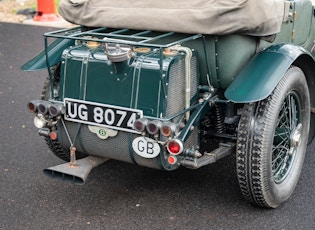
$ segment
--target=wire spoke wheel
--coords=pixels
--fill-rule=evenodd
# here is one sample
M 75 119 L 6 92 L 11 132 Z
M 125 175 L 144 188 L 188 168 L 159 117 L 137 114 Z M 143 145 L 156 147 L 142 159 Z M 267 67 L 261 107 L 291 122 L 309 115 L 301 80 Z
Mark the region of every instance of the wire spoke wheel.
M 254 103 L 245 104 L 239 124 L 237 143 L 237 174 L 240 188 L 245 198 L 252 203 L 262 207 L 274 208 L 278 206 L 289 198 L 293 192 L 301 171 L 304 159 L 308 139 L 310 120 L 310 101 L 307 83 L 303 72 L 298 67 L 291 67 L 280 81 L 272 93 L 264 100 Z
M 275 182 L 280 183 L 286 178 L 294 160 L 295 155 L 297 148 L 301 142 L 301 133 L 302 125 L 300 122 L 301 111 L 301 107 L 298 95 L 293 92 L 287 96 L 282 106 L 278 119 L 276 126 L 273 145 L 272 150 L 272 174 Z

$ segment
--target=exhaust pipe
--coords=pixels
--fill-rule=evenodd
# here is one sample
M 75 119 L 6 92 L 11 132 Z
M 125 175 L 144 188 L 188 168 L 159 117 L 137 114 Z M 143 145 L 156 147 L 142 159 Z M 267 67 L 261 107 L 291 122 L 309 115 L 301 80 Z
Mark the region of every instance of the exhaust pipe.
M 93 156 L 89 156 L 87 157 L 76 161 L 75 165 L 71 165 L 70 163 L 66 163 L 45 169 L 44 170 L 44 174 L 45 174 L 50 177 L 55 178 L 74 183 L 79 185 L 83 185 L 92 169 L 102 164 L 108 160 L 110 160 L 108 158 L 104 158 Z

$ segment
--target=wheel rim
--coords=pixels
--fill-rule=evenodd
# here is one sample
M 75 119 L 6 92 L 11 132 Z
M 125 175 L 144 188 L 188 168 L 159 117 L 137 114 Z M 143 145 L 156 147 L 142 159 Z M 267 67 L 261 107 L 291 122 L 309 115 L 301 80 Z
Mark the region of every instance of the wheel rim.
M 285 99 L 279 114 L 276 126 L 273 145 L 272 150 L 272 172 L 273 178 L 276 183 L 280 183 L 284 181 L 291 169 L 299 146 L 301 142 L 301 133 L 302 129 L 301 118 L 301 104 L 298 95 L 294 92 L 289 93 Z

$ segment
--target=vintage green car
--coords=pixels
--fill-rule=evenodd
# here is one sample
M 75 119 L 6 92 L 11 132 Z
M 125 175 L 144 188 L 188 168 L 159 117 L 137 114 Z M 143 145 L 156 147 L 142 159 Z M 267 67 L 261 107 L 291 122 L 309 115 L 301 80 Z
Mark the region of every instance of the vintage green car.
M 35 115 L 34 123 L 54 154 L 68 163 L 45 169 L 46 174 L 80 184 L 84 183 L 91 169 L 110 159 L 122 161 L 156 169 L 175 170 L 181 166 L 194 169 L 210 164 L 233 153 L 236 159 L 236 172 L 241 190 L 245 198 L 257 206 L 275 208 L 288 199 L 296 186 L 302 167 L 307 145 L 313 139 L 315 128 L 315 72 L 314 49 L 315 23 L 314 8 L 310 0 L 221 0 L 170 1 L 166 0 L 129 1 L 61 0 L 59 8 L 60 14 L 67 20 L 80 26 L 51 32 L 44 34 L 45 49 L 21 68 L 26 71 L 48 68 L 48 75 L 41 98 L 29 102 L 27 107 Z

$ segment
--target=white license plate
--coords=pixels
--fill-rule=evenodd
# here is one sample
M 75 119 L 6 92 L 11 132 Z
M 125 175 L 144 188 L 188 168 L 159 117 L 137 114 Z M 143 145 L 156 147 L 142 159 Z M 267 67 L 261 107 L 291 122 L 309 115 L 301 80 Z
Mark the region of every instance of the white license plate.
M 65 98 L 64 103 L 66 109 L 64 118 L 67 120 L 91 125 L 102 126 L 110 128 L 130 132 L 139 133 L 133 129 L 133 123 L 139 118 L 143 117 L 143 112 L 140 110 L 111 105 L 91 102 L 80 100 L 75 99 Z
M 153 139 L 141 136 L 136 138 L 135 138 L 132 143 L 133 150 L 140 156 L 146 158 L 154 158 L 158 156 L 161 150 L 159 144 L 154 140 Z

